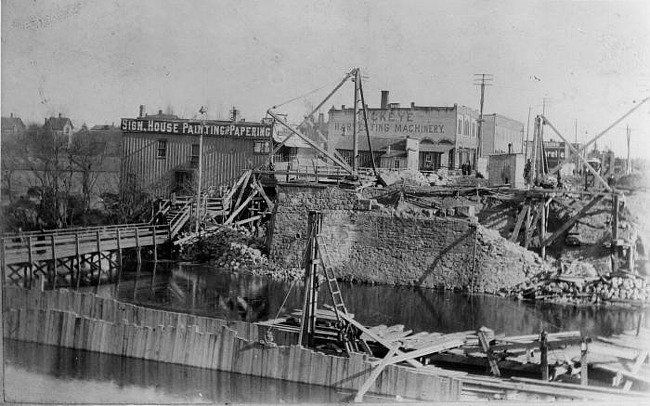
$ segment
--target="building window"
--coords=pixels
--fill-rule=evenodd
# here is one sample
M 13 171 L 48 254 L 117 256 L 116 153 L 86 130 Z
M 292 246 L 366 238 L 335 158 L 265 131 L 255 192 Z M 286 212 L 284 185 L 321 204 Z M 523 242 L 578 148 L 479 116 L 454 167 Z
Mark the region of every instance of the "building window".
M 394 162 L 394 169 L 399 169 L 400 167 L 400 161 L 397 159 L 395 159 Z
M 192 144 L 192 148 L 190 158 L 190 165 L 193 167 L 198 167 L 199 159 L 199 151 L 200 147 L 199 144 Z
M 469 122 L 470 121 L 466 120 L 464 122 L 464 135 L 469 135 Z
M 257 154 L 267 154 L 270 152 L 269 143 L 268 141 L 254 141 L 254 153 Z
M 475 137 L 476 137 L 476 123 L 472 123 L 472 136 Z
M 458 127 L 457 132 L 458 134 L 462 134 L 462 119 L 458 119 Z
M 167 147 L 167 140 L 165 139 L 160 139 L 158 140 L 157 157 L 160 158 L 164 158 L 166 157 Z

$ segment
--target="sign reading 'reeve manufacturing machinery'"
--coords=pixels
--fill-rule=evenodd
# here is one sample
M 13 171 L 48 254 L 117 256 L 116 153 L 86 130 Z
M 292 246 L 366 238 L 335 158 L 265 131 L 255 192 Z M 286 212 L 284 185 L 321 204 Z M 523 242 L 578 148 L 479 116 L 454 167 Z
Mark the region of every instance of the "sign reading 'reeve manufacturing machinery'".
M 253 138 L 269 138 L 271 134 L 271 125 L 265 124 L 238 123 L 224 122 L 207 122 L 204 124 L 200 122 L 184 121 L 160 120 L 134 119 L 122 118 L 121 123 L 121 131 L 127 133 L 151 133 L 181 135 L 198 135 L 202 133 L 205 135 L 238 137 Z

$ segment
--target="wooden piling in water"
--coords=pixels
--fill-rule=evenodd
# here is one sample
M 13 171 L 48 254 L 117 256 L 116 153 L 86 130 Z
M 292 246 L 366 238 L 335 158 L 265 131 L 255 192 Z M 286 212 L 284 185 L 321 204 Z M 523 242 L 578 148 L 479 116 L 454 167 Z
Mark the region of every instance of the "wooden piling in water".
M 51 283 L 52 289 L 56 289 L 57 269 L 57 261 L 56 248 L 54 235 L 50 235 L 50 245 L 52 253 L 52 270 Z
M 78 291 L 80 286 L 81 276 L 81 263 L 80 248 L 79 237 L 78 233 L 75 233 L 75 239 L 76 259 L 77 271 L 76 290 Z

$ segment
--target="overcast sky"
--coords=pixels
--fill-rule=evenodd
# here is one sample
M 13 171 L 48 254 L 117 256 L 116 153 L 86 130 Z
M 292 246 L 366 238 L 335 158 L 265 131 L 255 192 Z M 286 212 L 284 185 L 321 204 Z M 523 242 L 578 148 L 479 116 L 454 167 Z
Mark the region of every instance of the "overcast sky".
M 390 90 L 391 101 L 407 105 L 448 106 L 456 103 L 479 109 L 479 90 L 472 77 L 476 73 L 491 73 L 495 84 L 486 90 L 485 113 L 495 112 L 525 122 L 532 106 L 532 116 L 541 112 L 543 98 L 548 98 L 547 117 L 565 135 L 573 139 L 577 118 L 579 140 L 596 135 L 650 94 L 650 1 L 403 1 L 299 0 L 295 1 L 157 0 L 2 0 L 2 116 L 14 113 L 27 122 L 42 122 L 45 117 L 63 112 L 77 126 L 118 122 L 123 117 L 137 117 L 139 104 L 145 104 L 149 113 L 170 109 L 184 118 L 194 118 L 201 105 L 207 106 L 210 118 L 227 118 L 230 107 L 236 106 L 247 120 L 259 121 L 270 107 L 298 98 L 277 110 L 289 114 L 290 121 L 299 121 L 311 106 L 316 106 L 353 66 L 362 68 L 366 101 L 371 107 L 379 104 L 381 90 Z M 632 127 L 632 154 L 650 158 L 650 100 L 610 132 L 597 146 L 608 146 L 620 154 L 625 152 L 625 125 Z M 353 104 L 353 86 L 348 83 L 326 107 Z

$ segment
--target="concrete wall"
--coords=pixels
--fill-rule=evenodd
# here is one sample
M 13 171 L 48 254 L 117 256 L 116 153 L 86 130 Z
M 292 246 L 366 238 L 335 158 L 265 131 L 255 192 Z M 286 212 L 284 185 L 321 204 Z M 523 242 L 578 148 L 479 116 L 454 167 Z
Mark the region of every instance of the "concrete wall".
M 457 288 L 493 292 L 525 281 L 528 275 L 541 271 L 541 265 L 535 260 L 536 255 L 465 219 L 452 217 L 400 216 L 386 210 L 368 210 L 370 204 L 353 193 L 336 188 L 290 187 L 280 186 L 278 200 L 272 224 L 269 245 L 271 255 L 274 260 L 289 266 L 297 266 L 301 261 L 307 234 L 307 216 L 309 210 L 322 210 L 324 219 L 322 234 L 339 278 L 356 281 L 402 285 L 412 285 L 433 288 Z

